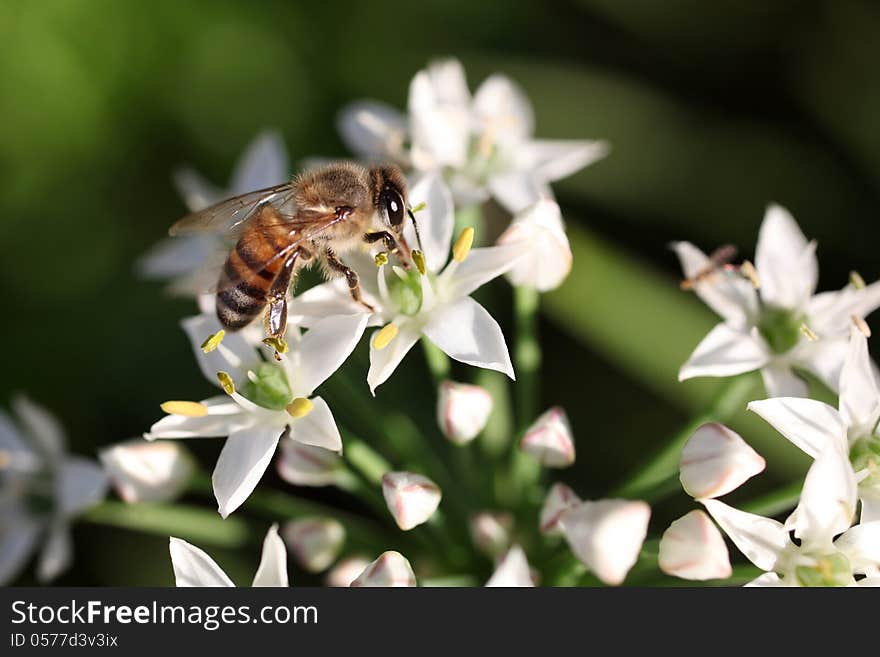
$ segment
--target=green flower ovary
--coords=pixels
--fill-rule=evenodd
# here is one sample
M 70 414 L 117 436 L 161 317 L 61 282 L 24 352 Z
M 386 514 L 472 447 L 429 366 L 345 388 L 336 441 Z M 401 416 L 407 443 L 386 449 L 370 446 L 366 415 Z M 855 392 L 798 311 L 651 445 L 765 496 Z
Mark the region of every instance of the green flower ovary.
M 779 354 L 787 352 L 797 344 L 801 336 L 801 326 L 803 322 L 802 318 L 788 310 L 777 308 L 766 308 L 762 311 L 758 327 L 759 331 L 774 352 Z
M 866 438 L 862 438 L 854 442 L 850 450 L 850 459 L 853 469 L 856 473 L 866 470 L 869 472 L 868 476 L 860 482 L 860 486 L 880 486 L 880 438 L 874 436 Z
M 421 283 L 419 274 L 414 269 L 407 272 L 403 272 L 403 278 L 397 275 L 389 276 L 389 293 L 394 303 L 402 314 L 411 316 L 416 315 L 421 308 L 423 299 Z
M 259 406 L 274 410 L 282 410 L 291 402 L 293 395 L 285 373 L 280 367 L 270 363 L 262 363 L 256 369 L 252 371 L 253 377 L 249 377 L 242 390 L 243 396 Z
M 818 556 L 815 564 L 810 566 L 796 566 L 795 575 L 802 587 L 823 587 L 846 586 L 852 582 L 852 569 L 848 558 L 842 553 Z

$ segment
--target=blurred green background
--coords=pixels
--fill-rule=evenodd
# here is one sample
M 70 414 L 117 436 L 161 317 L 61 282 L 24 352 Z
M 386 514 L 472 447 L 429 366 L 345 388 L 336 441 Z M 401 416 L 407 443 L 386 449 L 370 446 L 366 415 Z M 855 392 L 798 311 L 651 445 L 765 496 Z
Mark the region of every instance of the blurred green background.
M 160 285 L 137 280 L 132 263 L 185 211 L 169 180 L 172 168 L 186 162 L 223 185 L 243 147 L 263 128 L 278 128 L 294 161 L 312 155 L 346 156 L 334 126 L 336 111 L 348 101 L 370 96 L 404 108 L 410 78 L 432 58 L 452 54 L 464 62 L 472 89 L 494 70 L 506 73 L 522 84 L 535 107 L 540 138 L 605 138 L 613 144 L 612 156 L 555 186 L 575 248 L 575 269 L 564 287 L 545 298 L 542 323 L 544 405 L 565 405 L 578 439 L 579 462 L 560 476 L 585 497 L 602 496 L 707 401 L 716 386 L 711 380 L 677 384 L 676 370 L 712 323 L 711 313 L 677 288 L 678 267 L 666 244 L 686 238 L 707 249 L 732 241 L 750 258 L 765 205 L 772 200 L 786 205 L 820 247 L 821 288 L 841 287 L 853 268 L 870 281 L 879 276 L 876 211 L 880 204 L 880 5 L 866 0 L 667 0 L 379 1 L 365 2 L 141 2 L 110 0 L 4 0 L 0 5 L 0 285 L 3 345 L 0 403 L 22 390 L 55 412 L 68 429 L 73 450 L 86 454 L 146 430 L 159 416 L 158 403 L 169 398 L 196 399 L 208 394 L 178 323 L 193 304 L 164 296 Z M 77 560 L 61 583 L 170 583 L 165 540 L 83 524 L 76 529 Z M 378 403 L 430 423 L 433 396 L 418 352 L 380 393 Z M 735 424 L 768 458 L 769 470 L 753 490 L 794 478 L 805 465 L 781 439 L 746 417 Z M 499 282 L 486 293 L 505 330 L 512 326 L 509 288 Z M 238 580 L 249 581 L 258 560 L 255 548 L 241 558 L 240 575 L 232 554 L 218 558 Z M 681 495 L 655 510 L 655 532 L 689 504 Z M 189 442 L 205 465 L 212 466 L 221 441 Z M 336 493 L 306 491 L 336 503 Z M 426 379 L 421 393 L 410 393 L 419 377 Z M 344 400 L 335 402 L 334 412 L 345 418 Z M 365 374 L 362 360 L 352 365 L 357 376 Z

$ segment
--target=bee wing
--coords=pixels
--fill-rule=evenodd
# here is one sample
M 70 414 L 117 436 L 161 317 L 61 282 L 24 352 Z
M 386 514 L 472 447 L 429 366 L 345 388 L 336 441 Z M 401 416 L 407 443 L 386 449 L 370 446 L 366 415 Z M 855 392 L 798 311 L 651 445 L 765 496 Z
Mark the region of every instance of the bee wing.
M 255 210 L 263 203 L 270 203 L 280 209 L 284 209 L 292 199 L 294 191 L 293 184 L 289 182 L 283 184 L 258 190 L 222 201 L 200 211 L 189 214 L 178 221 L 170 228 L 169 234 L 174 236 L 208 232 L 224 233 L 237 231 L 253 215 Z
M 249 263 L 251 272 L 258 273 L 280 260 L 284 260 L 294 253 L 300 246 L 306 246 L 309 242 L 334 225 L 346 219 L 348 215 L 341 213 L 307 209 L 297 213 L 295 217 L 283 221 L 283 225 L 289 229 L 290 241 L 281 249 L 265 260 Z M 242 281 L 243 275 L 226 268 L 222 288 L 220 284 L 210 291 L 217 292 L 230 288 Z M 240 241 L 254 240 L 258 242 L 263 240 L 258 231 L 241 233 Z M 249 251 L 256 251 L 256 249 L 250 249 L 244 243 L 242 250 Z M 269 224 L 260 224 L 264 226 Z

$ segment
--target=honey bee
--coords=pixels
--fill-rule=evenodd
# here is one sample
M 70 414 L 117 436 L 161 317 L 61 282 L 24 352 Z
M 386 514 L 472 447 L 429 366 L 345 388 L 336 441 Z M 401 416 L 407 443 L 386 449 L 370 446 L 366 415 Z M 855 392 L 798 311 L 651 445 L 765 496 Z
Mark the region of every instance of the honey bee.
M 212 231 L 238 240 L 227 256 L 216 286 L 216 314 L 222 325 L 233 332 L 244 328 L 265 310 L 266 342 L 282 352 L 288 312 L 288 290 L 301 268 L 319 262 L 326 277 L 341 275 L 345 277 L 352 298 L 368 310 L 374 309 L 363 300 L 358 274 L 342 261 L 342 256 L 364 243 L 382 242 L 388 251 L 397 255 L 406 270 L 414 263 L 421 270 L 421 252 L 411 250 L 403 235 L 407 216 L 412 221 L 420 247 L 420 240 L 414 214 L 408 202 L 406 181 L 400 169 L 393 165 L 364 166 L 343 160 L 300 174 L 289 182 L 228 199 L 178 220 L 169 231 L 172 236 Z

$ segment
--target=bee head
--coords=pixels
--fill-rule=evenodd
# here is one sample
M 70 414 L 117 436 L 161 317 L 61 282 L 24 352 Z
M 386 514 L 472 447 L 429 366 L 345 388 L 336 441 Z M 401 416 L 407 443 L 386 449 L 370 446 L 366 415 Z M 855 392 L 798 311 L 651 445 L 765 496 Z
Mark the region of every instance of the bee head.
M 421 249 L 421 242 L 418 229 L 414 215 L 408 201 L 406 180 L 400 169 L 394 165 L 381 165 L 370 168 L 370 176 L 373 192 L 374 207 L 388 228 L 398 239 L 406 251 L 410 250 L 403 236 L 407 216 L 412 221 L 415 231 L 419 249 Z

